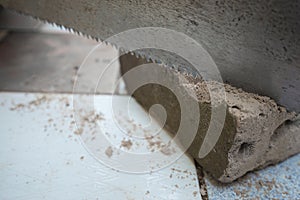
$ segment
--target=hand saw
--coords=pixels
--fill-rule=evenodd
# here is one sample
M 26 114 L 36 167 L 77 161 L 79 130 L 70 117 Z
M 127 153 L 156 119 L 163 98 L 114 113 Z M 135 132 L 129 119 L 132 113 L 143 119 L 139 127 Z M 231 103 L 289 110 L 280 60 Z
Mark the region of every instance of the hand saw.
M 251 1 L 226 1 L 222 0 L 212 1 L 175 0 L 135 1 L 100 0 L 0 0 L 0 5 L 48 22 L 63 26 L 72 31 L 101 41 L 111 36 L 126 30 L 141 27 L 161 27 L 171 29 L 185 34 L 204 46 L 216 63 L 224 81 L 236 87 L 242 88 L 246 91 L 268 96 L 276 100 L 278 104 L 285 106 L 290 111 L 300 112 L 300 9 L 300 0 L 284 1 L 280 0 L 264 1 L 255 0 Z M 195 73 L 192 68 L 181 66 L 189 66 L 183 60 L 175 56 L 166 55 L 160 52 L 139 51 L 135 53 L 163 63 L 168 66 L 176 66 L 184 69 L 191 74 Z M 125 50 L 132 49 L 132 47 L 116 43 L 115 45 Z M 135 41 L 142 41 L 146 39 L 135 35 Z M 184 50 L 189 52 L 189 48 Z

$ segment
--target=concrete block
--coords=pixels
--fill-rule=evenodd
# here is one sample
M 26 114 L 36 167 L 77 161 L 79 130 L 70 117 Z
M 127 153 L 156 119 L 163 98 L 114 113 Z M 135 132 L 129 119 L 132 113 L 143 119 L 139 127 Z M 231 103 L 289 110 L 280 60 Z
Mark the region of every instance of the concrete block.
M 152 71 L 148 73 L 141 71 L 139 75 L 134 77 L 124 76 L 128 92 L 133 94 L 136 100 L 148 111 L 153 104 L 161 104 L 165 109 L 167 116 L 164 127 L 172 133 L 177 133 L 182 115 L 181 105 L 188 105 L 193 101 L 198 102 L 200 113 L 200 120 L 196 136 L 188 149 L 188 151 L 203 168 L 219 181 L 224 182 L 231 182 L 247 173 L 247 172 L 277 163 L 299 152 L 300 152 L 300 120 L 298 115 L 294 112 L 288 112 L 285 108 L 278 105 L 271 98 L 246 92 L 241 89 L 236 88 L 227 84 L 223 84 L 226 92 L 226 99 L 217 99 L 222 97 L 217 95 L 210 97 L 208 88 L 219 89 L 220 84 L 213 81 L 204 81 L 199 78 L 195 78 L 163 66 L 151 63 Z M 222 104 L 211 104 L 211 98 L 216 98 L 218 103 L 224 100 L 227 107 L 226 112 L 225 122 L 220 135 L 213 149 L 203 158 L 199 158 L 199 152 L 200 148 L 203 144 L 211 120 L 212 108 L 220 106 Z M 135 85 L 135 81 L 138 77 L 142 77 L 149 80 L 153 77 L 161 77 L 164 81 L 176 86 L 177 94 L 181 94 L 183 97 L 180 102 L 169 88 L 159 84 L 150 83 L 142 86 L 134 91 Z M 124 74 L 137 66 L 147 63 L 145 60 L 131 55 L 124 55 L 120 57 L 121 71 Z M 158 121 L 161 120 L 159 113 L 150 113 L 155 115 Z M 187 111 L 193 113 L 197 116 L 197 111 L 191 109 Z M 187 127 L 186 137 L 189 137 L 189 130 Z M 187 139 L 183 137 L 178 139 L 183 141 Z M 192 90 L 196 95 L 190 95 Z M 219 123 L 217 120 L 212 123 Z

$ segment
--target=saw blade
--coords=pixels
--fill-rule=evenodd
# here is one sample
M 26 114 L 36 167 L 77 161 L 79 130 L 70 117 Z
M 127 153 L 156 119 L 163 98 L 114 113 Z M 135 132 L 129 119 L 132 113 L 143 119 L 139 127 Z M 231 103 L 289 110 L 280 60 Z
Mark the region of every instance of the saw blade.
M 300 112 L 300 26 L 299 22 L 300 16 L 300 1 L 283 1 L 277 0 L 261 2 L 257 0 L 249 2 L 239 1 L 215 1 L 170 1 L 152 1 L 84 0 L 0 0 L 0 4 L 7 8 L 12 9 L 45 21 L 66 27 L 69 31 L 100 41 L 110 42 L 105 39 L 130 29 L 145 27 L 160 27 L 170 29 L 184 34 L 201 44 L 209 53 L 217 65 L 224 82 L 242 88 L 246 91 L 268 96 L 291 111 Z M 138 56 L 142 56 L 154 62 L 162 63 L 167 66 L 171 66 L 191 74 L 197 75 L 196 71 L 190 67 L 191 65 L 179 56 L 155 49 L 144 49 L 132 52 Z M 144 35 L 133 35 L 131 43 L 111 42 L 112 45 L 126 52 L 132 50 L 139 44 L 143 43 L 151 45 Z M 182 51 L 194 56 L 195 52 L 188 48 L 184 41 L 178 41 L 173 44 L 166 44 L 171 48 L 181 44 Z

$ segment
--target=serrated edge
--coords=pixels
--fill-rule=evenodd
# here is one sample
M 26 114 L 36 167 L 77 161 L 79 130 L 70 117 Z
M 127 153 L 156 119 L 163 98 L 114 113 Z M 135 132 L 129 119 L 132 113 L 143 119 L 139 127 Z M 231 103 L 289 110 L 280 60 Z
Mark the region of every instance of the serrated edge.
M 186 68 L 180 65 L 176 65 L 174 62 L 172 65 L 167 64 L 161 60 L 159 59 L 152 58 L 144 54 L 134 51 L 127 50 L 123 47 L 119 46 L 113 42 L 109 42 L 100 38 L 84 33 L 80 31 L 75 28 L 73 28 L 47 20 L 47 19 L 37 17 L 15 9 L 7 8 L 8 9 L 14 13 L 17 14 L 27 17 L 29 17 L 40 22 L 54 26 L 55 26 L 61 29 L 61 30 L 65 30 L 72 34 L 89 39 L 91 39 L 95 41 L 100 43 L 104 43 L 106 45 L 110 46 L 116 50 L 121 52 L 121 54 L 129 54 L 133 55 L 137 58 L 141 58 L 146 60 L 147 62 L 151 62 L 164 67 L 168 67 L 178 72 L 184 73 L 196 78 L 199 78 L 199 75 L 195 75 L 186 70 Z

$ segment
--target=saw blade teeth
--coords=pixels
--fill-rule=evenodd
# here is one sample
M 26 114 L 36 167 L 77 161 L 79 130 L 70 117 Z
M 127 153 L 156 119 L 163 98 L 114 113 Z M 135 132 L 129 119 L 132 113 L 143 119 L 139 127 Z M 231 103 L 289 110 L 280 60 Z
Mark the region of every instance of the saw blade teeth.
M 127 54 L 129 53 L 139 59 L 140 57 L 148 61 L 146 62 L 152 62 L 161 65 L 165 67 L 170 67 L 175 70 L 182 67 L 175 66 L 174 63 L 172 66 L 168 65 L 160 60 L 156 58 L 152 58 L 147 55 L 145 55 L 145 53 L 139 51 L 133 51 L 127 50 L 122 47 L 117 47 L 119 46 L 115 44 L 106 40 L 101 39 L 101 38 L 89 35 L 76 29 L 72 28 L 53 22 L 49 21 L 46 19 L 44 19 L 32 16 L 25 13 L 21 12 L 17 10 L 12 10 L 14 13 L 24 15 L 22 16 L 26 16 L 41 22 L 44 23 L 50 24 L 57 27 L 61 29 L 69 32 L 72 34 L 74 34 L 85 37 L 85 38 L 92 39 L 98 42 L 104 42 L 106 46 L 107 45 L 108 45 L 114 48 L 115 50 L 120 51 Z M 191 75 L 195 77 L 195 75 L 193 74 L 189 74 Z
M 101 39 L 97 38 L 94 39 L 98 42 L 102 42 Z M 107 44 L 106 43 L 106 45 L 107 45 Z
M 116 50 L 122 51 L 122 49 L 117 46 L 116 44 L 112 43 L 111 42 L 111 46 Z M 109 43 L 109 42 L 108 41 L 108 43 Z M 123 51 L 123 52 L 124 52 L 125 51 Z
M 103 42 L 102 40 L 98 38 L 98 40 L 108 46 L 110 46 L 114 49 L 118 51 L 119 51 L 121 50 L 114 45 L 114 44 L 109 42 L 105 40 Z
M 108 42 L 105 40 L 103 41 L 105 45 L 108 45 Z M 111 44 L 110 46 L 112 46 Z
M 150 62 L 155 63 L 156 63 L 156 60 L 151 58 L 150 56 L 149 58 Z
M 80 37 L 81 36 L 83 35 L 78 31 L 76 31 L 76 35 L 77 33 Z
M 147 62 L 150 62 L 149 57 L 146 56 L 145 58 Z
M 179 66 L 178 69 L 179 72 L 186 74 L 186 70 L 183 66 Z
M 124 53 L 127 54 L 125 49 L 123 47 L 119 47 L 119 50 Z M 112 45 L 117 48 L 115 44 Z
M 161 64 L 162 63 L 161 60 L 156 60 L 157 64 Z

